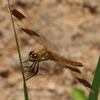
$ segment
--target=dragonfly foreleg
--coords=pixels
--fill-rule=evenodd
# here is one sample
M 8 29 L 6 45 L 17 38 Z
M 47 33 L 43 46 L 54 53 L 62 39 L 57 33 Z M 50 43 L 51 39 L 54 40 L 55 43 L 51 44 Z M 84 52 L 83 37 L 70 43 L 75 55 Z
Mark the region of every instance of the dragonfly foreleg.
M 33 74 L 31 75 L 27 78 L 25 79 L 26 81 L 37 74 L 39 69 L 39 62 L 36 62 L 34 65 L 29 71 L 30 72 Z
M 30 65 L 32 66 L 24 66 L 24 73 L 27 72 L 31 71 L 33 68 L 34 70 L 34 68 L 36 64 L 36 62 L 35 62 Z M 25 68 L 26 68 L 26 69 L 25 70 Z

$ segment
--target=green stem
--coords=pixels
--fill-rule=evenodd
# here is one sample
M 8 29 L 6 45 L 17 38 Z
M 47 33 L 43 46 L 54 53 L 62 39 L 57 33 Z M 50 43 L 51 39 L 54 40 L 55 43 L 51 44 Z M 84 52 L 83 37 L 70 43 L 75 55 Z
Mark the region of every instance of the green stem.
M 20 50 L 17 36 L 15 27 L 13 18 L 11 13 L 11 9 L 9 0 L 7 0 L 9 9 L 10 11 L 11 19 L 13 27 L 15 37 L 16 45 L 17 49 L 20 62 L 21 67 L 22 71 L 21 69 L 22 73 L 23 80 L 24 86 L 24 94 L 25 100 L 28 100 L 28 95 L 27 88 L 25 80 L 24 72 L 24 68 L 22 62 Z

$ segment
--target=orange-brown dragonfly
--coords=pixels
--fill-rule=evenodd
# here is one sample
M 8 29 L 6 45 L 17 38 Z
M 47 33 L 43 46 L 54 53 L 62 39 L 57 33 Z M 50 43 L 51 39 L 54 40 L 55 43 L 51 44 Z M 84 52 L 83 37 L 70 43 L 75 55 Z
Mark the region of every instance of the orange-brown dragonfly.
M 25 80 L 27 80 L 33 76 L 37 74 L 39 67 L 39 62 L 50 60 L 57 61 L 55 62 L 60 62 L 66 69 L 70 70 L 70 71 L 75 79 L 79 82 L 83 84 L 83 85 L 91 90 L 93 90 L 91 85 L 90 84 L 85 78 L 82 74 L 80 70 L 76 67 L 82 67 L 83 65 L 82 63 L 74 61 L 68 60 L 63 57 L 58 54 L 60 53 L 56 53 L 55 48 L 54 50 L 54 45 L 51 44 L 51 42 L 47 41 L 42 35 L 39 31 L 34 31 L 32 27 L 33 26 L 29 20 L 21 13 L 17 10 L 16 9 L 12 9 L 11 11 L 12 15 L 16 17 L 20 23 L 19 25 L 20 25 L 21 30 L 28 34 L 35 39 L 38 43 L 42 45 L 43 47 L 42 49 L 35 53 L 36 52 L 32 51 L 29 53 L 28 60 L 26 61 L 30 61 L 33 62 L 31 66 L 28 68 L 30 69 L 25 71 L 33 71 L 33 74 L 29 77 Z

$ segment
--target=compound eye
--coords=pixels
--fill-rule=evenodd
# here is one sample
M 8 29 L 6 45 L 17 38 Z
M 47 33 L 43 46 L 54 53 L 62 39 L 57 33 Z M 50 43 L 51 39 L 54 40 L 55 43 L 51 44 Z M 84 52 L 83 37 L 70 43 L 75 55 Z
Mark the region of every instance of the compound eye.
M 29 54 L 29 56 L 32 55 L 34 55 L 34 51 L 31 51 Z
M 36 53 L 35 52 L 33 56 L 35 57 L 33 58 L 38 58 L 38 54 Z
M 35 51 L 31 51 L 29 54 L 30 57 L 34 58 L 38 58 L 38 54 L 36 53 L 33 52 Z

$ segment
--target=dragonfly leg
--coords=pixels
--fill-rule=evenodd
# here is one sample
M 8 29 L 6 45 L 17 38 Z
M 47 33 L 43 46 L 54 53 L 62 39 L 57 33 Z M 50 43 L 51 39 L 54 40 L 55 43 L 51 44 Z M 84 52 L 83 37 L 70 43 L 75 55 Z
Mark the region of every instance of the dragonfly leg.
M 36 69 L 36 70 L 34 74 L 35 75 L 38 73 L 39 69 L 39 63 L 38 61 L 36 67 L 35 65 Z
M 32 66 L 23 66 L 27 69 L 24 70 L 24 73 L 27 72 L 31 71 L 33 68 L 34 70 L 34 68 L 36 64 L 36 62 L 35 62 L 30 65 Z
M 23 63 L 30 61 L 31 60 L 25 60 Z
M 25 79 L 26 81 L 37 74 L 39 69 L 39 62 L 36 62 L 33 67 L 28 71 L 31 71 L 32 73 L 32 75 Z

